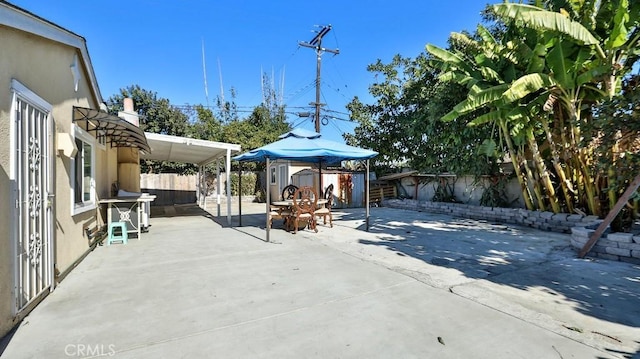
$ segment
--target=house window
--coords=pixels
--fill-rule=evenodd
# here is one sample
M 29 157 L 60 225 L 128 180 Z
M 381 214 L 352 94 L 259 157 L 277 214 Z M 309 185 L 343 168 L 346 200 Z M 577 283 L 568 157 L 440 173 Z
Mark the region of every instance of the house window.
M 277 167 L 273 166 L 270 169 L 270 183 L 271 185 L 275 185 L 276 183 L 276 168 Z
M 75 156 L 72 160 L 72 166 L 73 170 L 72 183 L 73 214 L 81 213 L 95 208 L 95 138 L 76 126 L 75 129 L 75 141 L 77 152 Z

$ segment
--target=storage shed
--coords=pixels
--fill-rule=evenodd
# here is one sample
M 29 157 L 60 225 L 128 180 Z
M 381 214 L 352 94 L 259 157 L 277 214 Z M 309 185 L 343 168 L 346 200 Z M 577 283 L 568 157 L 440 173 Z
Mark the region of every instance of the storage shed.
M 353 208 L 365 206 L 365 173 L 345 170 L 338 170 L 322 169 L 322 176 L 323 192 L 329 185 L 333 184 L 334 188 L 333 208 Z M 299 186 L 311 186 L 315 188 L 319 188 L 319 169 L 304 169 L 292 175 L 292 184 Z

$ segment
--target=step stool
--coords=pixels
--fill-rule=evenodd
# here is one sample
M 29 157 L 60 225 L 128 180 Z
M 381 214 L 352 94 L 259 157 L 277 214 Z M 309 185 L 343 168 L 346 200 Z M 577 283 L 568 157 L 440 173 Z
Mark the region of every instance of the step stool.
M 108 238 L 107 245 L 109 245 L 115 241 L 120 241 L 124 244 L 127 244 L 128 240 L 127 225 L 123 222 L 113 222 L 109 224 L 108 233 Z M 119 230 L 119 234 L 115 233 Z

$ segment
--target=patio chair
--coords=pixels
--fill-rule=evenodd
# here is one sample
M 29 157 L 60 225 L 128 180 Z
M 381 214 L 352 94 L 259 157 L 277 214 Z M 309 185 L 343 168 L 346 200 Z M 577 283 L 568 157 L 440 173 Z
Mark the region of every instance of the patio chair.
M 271 206 L 268 215 L 268 224 L 269 228 L 272 228 L 273 220 L 276 219 L 280 219 L 284 220 L 283 223 L 284 227 L 288 230 L 288 221 L 293 213 L 289 209 L 281 207 Z
M 331 228 L 333 227 L 332 222 L 332 216 L 331 209 L 333 197 L 333 191 L 334 187 L 331 183 L 326 189 L 324 195 L 324 199 L 328 200 L 325 206 L 318 209 L 313 213 L 317 217 L 323 217 L 323 224 L 326 225 L 327 223 L 327 217 L 329 217 L 329 223 Z
M 297 189 L 298 191 L 298 187 L 294 185 L 288 185 L 283 189 L 282 194 L 282 200 L 292 200 L 295 193 Z
M 307 222 L 309 228 L 314 230 L 317 234 L 316 221 L 314 212 L 317 207 L 317 193 L 312 187 L 304 186 L 296 190 L 293 197 L 293 212 L 292 216 L 293 220 L 294 233 L 296 234 L 301 220 Z

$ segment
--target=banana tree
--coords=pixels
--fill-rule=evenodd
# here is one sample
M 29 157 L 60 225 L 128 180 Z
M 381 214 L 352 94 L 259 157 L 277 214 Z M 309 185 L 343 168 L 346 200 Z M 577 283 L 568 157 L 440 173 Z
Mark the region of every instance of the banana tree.
M 537 6 L 508 3 L 494 5 L 492 9 L 498 17 L 504 19 L 509 29 L 499 43 L 485 31 L 479 30 L 481 40 L 474 44 L 479 54 L 471 59 L 428 45 L 427 50 L 444 64 L 443 68 L 448 71 L 441 78 L 467 84 L 469 91 L 467 100 L 459 104 L 443 119 L 449 119 L 483 108 L 490 108 L 489 114 L 477 118 L 474 122 L 493 121 L 502 129 L 503 138 L 508 142 L 517 129 L 525 134 L 527 150 L 532 156 L 536 172 L 531 176 L 531 168 L 524 166 L 525 175 L 517 173 L 526 199 L 526 191 L 540 202 L 541 192 L 531 181 L 541 181 L 553 211 L 559 210 L 554 187 L 536 141 L 536 133 L 540 133 L 551 153 L 550 158 L 565 200 L 564 205 L 570 211 L 586 197 L 586 204 L 592 214 L 600 214 L 596 182 L 591 173 L 592 147 L 580 145 L 582 125 L 589 119 L 594 104 L 616 93 L 622 76 L 627 73 L 638 58 L 637 42 L 640 37 L 638 27 L 640 4 L 629 5 L 627 0 L 604 2 L 572 0 L 570 10 L 549 11 Z M 521 163 L 516 146 L 508 146 L 514 164 Z
M 496 41 L 486 29 L 479 25 L 477 32 L 481 41 L 470 39 L 459 33 L 451 36 L 471 43 L 478 53 L 472 58 L 464 58 L 463 54 L 451 52 L 432 45 L 427 45 L 427 51 L 440 61 L 445 72 L 441 77 L 442 80 L 452 80 L 467 84 L 469 91 L 467 99 L 455 106 L 451 112 L 442 118 L 446 121 L 452 120 L 462 115 L 473 112 L 481 108 L 489 108 L 489 112 L 468 123 L 472 126 L 491 122 L 498 128 L 506 145 L 514 167 L 514 171 L 520 183 L 524 201 L 527 208 L 545 210 L 547 206 L 546 199 L 554 212 L 560 212 L 560 207 L 550 175 L 540 153 L 533 134 L 532 122 L 526 108 L 516 101 L 504 95 L 527 85 L 526 80 L 521 78 L 516 82 L 517 77 L 526 74 L 527 69 L 537 62 L 531 59 L 538 54 L 523 43 L 518 44 L 510 41 L 504 44 Z M 527 153 L 532 153 L 537 172 L 528 167 Z M 523 146 L 525 141 L 529 144 L 528 148 Z M 517 88 L 511 88 L 515 82 Z
M 557 11 L 542 10 L 540 1 L 533 2 L 539 6 L 507 3 L 496 5 L 492 8 L 498 16 L 517 21 L 543 34 L 548 33 L 558 36 L 548 53 L 547 62 L 549 72 L 557 83 L 549 100 L 557 100 L 562 109 L 556 112 L 556 116 L 563 116 L 565 112 L 569 120 L 570 134 L 569 138 L 573 161 L 582 176 L 579 181 L 585 189 L 589 209 L 592 213 L 601 214 L 597 197 L 598 189 L 592 176 L 590 167 L 593 148 L 589 146 L 581 147 L 577 143 L 581 137 L 580 128 L 589 116 L 584 116 L 581 112 L 585 107 L 589 112 L 593 105 L 604 99 L 611 98 L 620 91 L 620 85 L 624 76 L 630 72 L 640 55 L 638 44 L 640 40 L 640 3 L 621 0 L 604 2 L 598 1 L 576 1 L 569 2 L 557 2 L 569 8 L 560 7 L 551 1 L 551 7 L 555 6 Z M 617 159 L 616 155 L 612 153 L 608 179 L 613 182 Z M 563 171 L 558 168 L 558 156 L 554 153 L 554 166 L 561 177 L 561 183 L 569 183 Z M 618 201 L 614 191 L 608 191 L 610 205 Z M 572 189 L 567 186 L 562 188 L 565 194 Z M 554 136 L 546 136 L 551 142 Z M 552 150 L 557 147 L 551 143 Z

